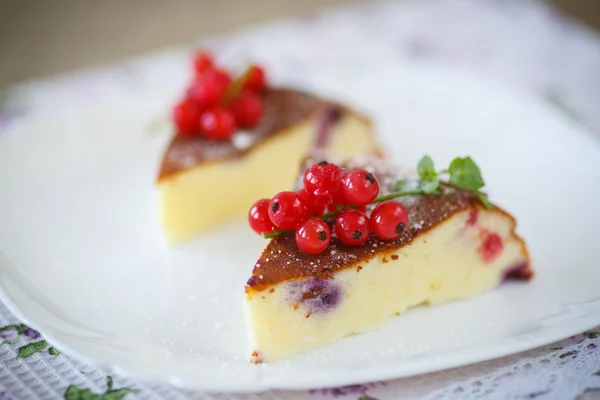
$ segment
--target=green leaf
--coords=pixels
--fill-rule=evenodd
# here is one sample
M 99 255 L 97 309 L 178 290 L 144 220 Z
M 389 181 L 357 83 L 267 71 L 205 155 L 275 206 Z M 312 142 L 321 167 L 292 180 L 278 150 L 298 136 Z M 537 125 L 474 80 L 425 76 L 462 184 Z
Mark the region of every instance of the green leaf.
M 73 385 L 69 386 L 65 394 L 65 399 L 68 400 L 123 400 L 128 394 L 138 392 L 134 389 L 126 388 L 113 389 L 114 382 L 113 381 L 113 377 L 109 375 L 106 378 L 107 389 L 105 393 L 99 394 L 94 393 L 89 389 L 81 389 Z
M 18 351 L 17 358 L 26 358 L 43 351 L 48 347 L 48 343 L 45 340 L 41 340 L 36 342 L 30 343 L 19 348 Z
M 420 188 L 424 193 L 431 194 L 436 192 L 440 182 L 439 178 L 436 176 L 430 179 L 420 181 Z
M 600 337 L 600 332 L 590 332 L 588 335 L 589 338 L 591 339 L 595 339 L 599 337 Z
M 572 355 L 574 355 L 577 353 L 574 351 L 571 351 L 564 353 L 560 355 L 559 354 L 559 358 L 565 358 Z
M 67 389 L 64 396 L 65 400 L 78 400 L 80 397 L 80 389 L 74 385 L 70 385 Z
M 101 395 L 93 393 L 90 389 L 81 389 L 73 385 L 70 385 L 65 393 L 65 400 L 101 400 Z
M 434 163 L 430 156 L 426 155 L 421 158 L 421 159 L 418 163 L 417 167 L 417 171 L 420 177 L 425 180 L 429 180 L 432 178 L 437 176 L 437 174 L 434 167 Z
M 49 354 L 55 356 L 56 356 L 60 355 L 60 351 L 58 350 L 54 347 L 50 347 L 48 350 Z
M 24 324 L 12 324 L 0 328 L 0 332 L 7 331 L 11 330 L 16 332 L 19 335 L 23 335 L 24 331 L 29 327 Z
M 480 202 L 488 209 L 492 209 L 494 206 L 492 202 L 489 199 L 487 195 L 487 194 L 480 192 L 476 192 L 476 194 Z
M 132 389 L 126 388 L 119 388 L 121 389 L 117 389 L 109 391 L 103 394 L 99 397 L 99 400 L 121 400 L 131 393 L 135 393 L 136 391 Z
M 479 168 L 475 162 L 469 157 L 464 158 L 455 158 L 451 163 L 449 168 L 450 182 L 459 188 L 472 191 L 480 189 L 485 185 Z

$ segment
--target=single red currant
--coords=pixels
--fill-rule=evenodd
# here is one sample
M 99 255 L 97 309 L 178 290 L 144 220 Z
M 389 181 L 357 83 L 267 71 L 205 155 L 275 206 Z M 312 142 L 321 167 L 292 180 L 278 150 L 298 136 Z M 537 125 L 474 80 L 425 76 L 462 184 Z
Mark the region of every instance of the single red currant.
M 343 187 L 343 181 L 346 173 L 343 169 L 336 165 L 323 161 L 308 168 L 305 172 L 303 181 L 305 190 L 310 193 L 321 199 L 320 203 L 327 205 L 333 202 L 344 205 L 345 201 Z
M 355 210 L 346 210 L 337 216 L 335 224 L 335 231 L 337 236 L 340 240 L 343 243 L 350 246 L 358 246 L 364 244 L 369 239 L 370 229 L 369 218 L 362 212 Z
M 348 204 L 347 197 L 346 199 L 344 188 L 344 182 L 348 173 L 343 169 L 337 166 L 335 166 L 333 173 L 334 175 L 335 183 L 330 190 L 333 200 L 336 204 L 340 205 L 344 205 Z
M 251 92 L 245 91 L 231 101 L 230 108 L 235 118 L 238 125 L 245 128 L 252 128 L 256 126 L 263 114 L 264 106 L 262 99 L 257 95 Z
M 318 203 L 318 199 L 313 195 L 309 194 L 305 189 L 301 189 L 295 192 L 300 199 L 303 204 L 307 207 L 307 215 L 312 216 L 320 216 L 324 214 L 326 206 Z
M 236 129 L 235 120 L 231 111 L 223 108 L 214 108 L 206 111 L 201 115 L 200 124 L 201 131 L 207 138 L 215 140 L 230 140 Z
M 376 198 L 379 193 L 379 183 L 375 176 L 371 173 L 365 170 L 356 170 L 347 174 L 346 178 L 344 180 L 344 195 L 347 202 L 352 205 L 359 206 L 364 206 L 372 202 Z
M 193 135 L 199 133 L 200 129 L 200 125 L 201 109 L 195 102 L 189 99 L 184 99 L 177 104 L 174 108 L 172 117 L 177 129 L 178 134 L 185 135 Z
M 254 92 L 261 92 L 265 90 L 266 86 L 266 78 L 264 70 L 261 66 L 253 65 L 250 70 L 244 84 L 244 88 L 248 89 Z
M 214 68 L 215 65 L 212 56 L 206 52 L 200 51 L 194 56 L 193 63 L 194 69 L 197 76 L 199 76 L 205 73 Z
M 296 244 L 300 250 L 308 254 L 318 254 L 323 252 L 329 245 L 331 238 L 331 234 L 329 226 L 323 221 L 317 218 L 309 218 L 302 222 L 297 228 L 295 235 Z
M 204 109 L 216 106 L 219 102 L 227 89 L 231 82 L 231 78 L 225 71 L 219 70 L 209 70 L 201 77 L 190 86 L 187 92 L 187 96 L 199 104 Z
M 314 197 L 314 198 L 317 205 L 333 209 L 330 211 L 332 211 L 338 207 L 333 204 L 333 197 L 327 191 L 323 191 L 318 189 L 310 195 Z
M 408 221 L 408 215 L 404 206 L 396 201 L 388 201 L 378 204 L 371 214 L 370 221 L 371 228 L 375 235 L 382 239 L 387 240 L 397 238 L 406 228 Z
M 226 88 L 232 83 L 232 78 L 230 74 L 226 71 L 218 68 L 214 68 L 207 71 L 206 78 L 211 79 L 215 81 L 223 87 Z
M 262 199 L 253 204 L 249 212 L 248 217 L 249 224 L 252 229 L 259 234 L 268 233 L 273 231 L 274 226 L 269 216 L 268 210 L 269 210 L 270 199 Z
M 295 229 L 307 216 L 307 207 L 302 202 L 295 192 L 287 191 L 283 191 L 274 196 L 269 205 L 268 213 L 271 220 L 278 229 L 284 230 Z

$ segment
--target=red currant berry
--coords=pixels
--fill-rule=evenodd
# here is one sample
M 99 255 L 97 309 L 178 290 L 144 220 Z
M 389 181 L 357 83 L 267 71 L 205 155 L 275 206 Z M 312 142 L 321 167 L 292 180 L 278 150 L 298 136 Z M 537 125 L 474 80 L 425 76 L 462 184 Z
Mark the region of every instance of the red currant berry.
M 204 112 L 201 117 L 200 122 L 201 131 L 207 138 L 215 140 L 230 140 L 236 129 L 235 120 L 231 111 L 223 108 L 214 108 Z
M 321 202 L 325 205 L 329 205 L 332 201 L 341 204 L 345 204 L 343 193 L 343 180 L 346 174 L 344 170 L 338 166 L 324 161 L 309 167 L 305 172 L 303 181 L 304 187 L 309 193 L 314 194 L 317 198 L 322 198 Z M 331 201 L 328 201 L 330 196 Z
M 375 176 L 371 173 L 365 170 L 356 170 L 347 174 L 347 175 L 344 181 L 344 194 L 346 201 L 350 204 L 357 206 L 364 206 L 372 202 L 376 198 L 379 193 L 379 184 Z
M 248 221 L 250 226 L 255 232 L 259 234 L 268 233 L 273 231 L 274 226 L 272 222 L 269 217 L 268 213 L 270 200 L 268 199 L 261 199 L 255 203 L 251 208 L 248 215 Z
M 266 78 L 264 70 L 261 66 L 253 65 L 250 70 L 244 84 L 244 88 L 245 88 L 254 92 L 261 92 L 265 90 L 266 86 Z
M 337 166 L 336 165 L 333 172 L 334 176 L 334 180 L 335 184 L 331 187 L 330 192 L 335 203 L 341 205 L 347 205 L 348 203 L 345 193 L 344 186 L 344 182 L 348 174 L 345 170 Z
M 283 191 L 274 196 L 269 205 L 268 213 L 271 220 L 276 227 L 283 230 L 295 229 L 299 223 L 306 219 L 307 213 L 307 207 L 303 204 L 298 196 L 295 192 L 287 191 Z
M 225 88 L 227 88 L 232 82 L 232 78 L 228 72 L 222 69 L 216 68 L 214 68 L 208 71 L 207 72 L 206 77 L 207 79 L 211 79 L 218 83 Z
M 195 56 L 193 60 L 193 64 L 195 72 L 199 76 L 205 73 L 214 68 L 214 61 L 211 55 L 207 52 L 199 51 Z
M 333 204 L 333 197 L 328 193 L 330 192 L 320 190 L 317 190 L 311 194 L 314 198 L 317 205 L 322 206 L 327 208 L 331 208 L 335 209 L 336 208 Z
M 187 92 L 188 97 L 195 101 L 204 109 L 212 107 L 217 105 L 221 99 L 231 82 L 230 76 L 225 72 L 221 70 L 209 70 L 202 77 L 193 83 Z
M 385 240 L 397 238 L 406 228 L 408 221 L 408 215 L 404 206 L 398 202 L 392 201 L 388 201 L 379 204 L 373 211 L 370 219 L 372 231 L 380 238 Z
M 335 231 L 337 236 L 340 240 L 343 243 L 350 246 L 358 246 L 364 244 L 368 240 L 370 232 L 369 219 L 364 213 L 356 210 L 347 210 L 337 216 L 335 224 Z
M 192 135 L 200 132 L 200 125 L 201 109 L 196 103 L 189 99 L 184 99 L 175 106 L 173 110 L 173 120 L 177 128 L 178 134 L 185 135 Z
M 305 189 L 301 189 L 295 192 L 300 199 L 303 204 L 307 207 L 307 214 L 310 216 L 320 216 L 324 214 L 326 206 L 318 203 L 318 199 L 313 195 L 309 194 Z
M 230 104 L 230 108 L 233 113 L 238 125 L 245 128 L 252 128 L 256 126 L 263 114 L 264 108 L 262 99 L 256 94 L 249 92 L 244 92 L 239 96 L 233 99 Z
M 329 226 L 323 221 L 317 218 L 309 218 L 302 222 L 297 229 L 295 235 L 296 244 L 300 250 L 308 254 L 318 254 L 323 252 L 329 245 L 331 238 L 331 234 Z

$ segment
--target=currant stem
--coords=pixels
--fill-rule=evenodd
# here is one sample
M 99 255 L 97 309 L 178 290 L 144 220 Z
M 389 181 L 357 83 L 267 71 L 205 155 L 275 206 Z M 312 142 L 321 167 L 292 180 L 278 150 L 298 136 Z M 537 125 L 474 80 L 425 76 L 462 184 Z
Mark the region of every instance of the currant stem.
M 414 195 L 425 195 L 430 194 L 432 193 L 427 193 L 421 190 L 411 190 L 409 191 L 399 191 L 390 193 L 386 195 L 380 196 L 376 198 L 371 202 L 373 203 L 377 203 L 396 198 L 405 196 Z
M 275 230 L 273 232 L 269 233 L 264 233 L 263 236 L 266 239 L 271 239 L 276 237 L 286 232 L 291 232 L 291 230 L 283 230 L 279 231 Z
M 239 94 L 240 94 L 243 88 L 245 83 L 250 75 L 254 67 L 250 66 L 237 78 L 233 81 L 230 84 L 223 95 L 221 100 L 221 104 L 226 104 L 234 98 Z
M 318 217 L 323 220 L 326 220 L 330 218 L 338 215 L 347 209 L 353 207 L 343 207 L 343 206 L 335 210 L 322 215 L 322 216 Z

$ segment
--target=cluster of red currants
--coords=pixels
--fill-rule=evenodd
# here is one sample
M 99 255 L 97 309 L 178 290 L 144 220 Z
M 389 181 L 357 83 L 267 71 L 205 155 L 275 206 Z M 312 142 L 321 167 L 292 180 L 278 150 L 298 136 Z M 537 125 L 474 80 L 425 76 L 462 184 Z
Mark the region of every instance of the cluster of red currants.
M 180 135 L 189 136 L 202 135 L 211 140 L 229 140 L 238 128 L 252 128 L 257 125 L 263 113 L 264 107 L 262 95 L 266 87 L 266 79 L 264 70 L 260 66 L 253 65 L 234 82 L 229 73 L 216 65 L 210 54 L 204 52 L 200 52 L 194 56 L 194 76 L 192 84 L 188 87 L 185 97 L 177 103 L 173 110 L 173 120 Z
M 325 162 L 321 162 L 312 166 L 306 170 L 303 180 L 304 187 L 296 192 L 288 191 L 280 192 L 271 199 L 263 199 L 256 202 L 249 211 L 249 224 L 254 231 L 260 234 L 267 234 L 283 230 L 295 230 L 295 240 L 299 249 L 309 254 L 319 254 L 327 248 L 331 239 L 331 230 L 326 221 L 335 218 L 334 227 L 335 233 L 341 242 L 350 246 L 358 246 L 367 242 L 371 232 L 381 239 L 388 240 L 397 238 L 404 230 L 408 221 L 407 211 L 403 205 L 395 201 L 380 202 L 372 211 L 369 218 L 366 214 L 366 206 L 378 201 L 379 182 L 371 172 L 361 169 L 348 172 L 336 165 Z

